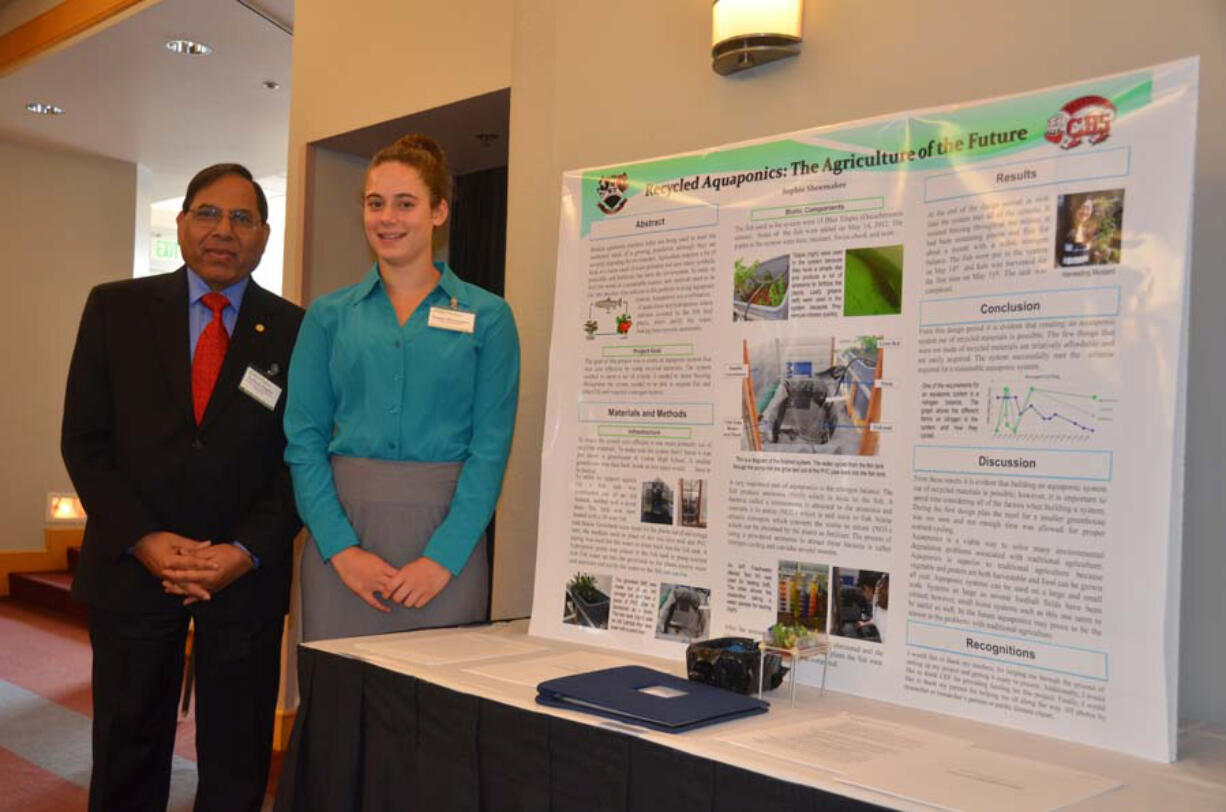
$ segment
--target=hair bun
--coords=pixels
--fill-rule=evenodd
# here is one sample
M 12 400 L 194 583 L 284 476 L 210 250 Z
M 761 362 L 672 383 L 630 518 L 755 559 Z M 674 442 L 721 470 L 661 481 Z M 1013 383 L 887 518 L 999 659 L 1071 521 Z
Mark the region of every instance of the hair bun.
M 452 191 L 449 163 L 445 152 L 436 140 L 427 135 L 416 133 L 411 133 L 398 138 L 394 143 L 378 151 L 371 160 L 368 171 L 385 162 L 399 162 L 415 168 L 420 174 L 431 192 L 431 202 L 434 206 L 441 200 L 450 200 Z
M 445 153 L 441 146 L 432 138 L 426 135 L 414 133 L 402 136 L 395 143 L 396 147 L 407 150 L 411 149 L 425 151 L 443 164 L 446 160 Z

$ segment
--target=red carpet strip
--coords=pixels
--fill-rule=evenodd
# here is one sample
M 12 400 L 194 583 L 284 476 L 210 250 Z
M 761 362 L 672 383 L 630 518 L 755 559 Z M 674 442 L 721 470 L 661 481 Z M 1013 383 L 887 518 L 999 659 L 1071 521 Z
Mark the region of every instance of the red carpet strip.
M 20 758 L 7 750 L 0 749 L 0 768 L 4 789 L 0 799 L 0 809 L 31 812 L 63 812 L 67 810 L 85 809 L 88 797 L 86 789 Z
M 35 809 L 71 810 L 84 808 L 90 765 L 90 652 L 87 631 L 74 621 L 46 615 L 6 600 L 0 600 L 0 788 L 0 812 Z M 173 766 L 170 810 L 191 810 L 197 781 L 195 765 L 194 720 L 190 718 L 180 723 Z

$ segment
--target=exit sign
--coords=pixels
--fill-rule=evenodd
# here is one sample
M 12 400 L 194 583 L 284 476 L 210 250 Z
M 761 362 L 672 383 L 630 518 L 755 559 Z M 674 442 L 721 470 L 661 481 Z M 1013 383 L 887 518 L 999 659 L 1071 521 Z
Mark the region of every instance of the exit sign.
M 177 241 L 158 238 L 153 238 L 151 245 L 151 258 L 155 260 L 181 260 L 180 250 Z

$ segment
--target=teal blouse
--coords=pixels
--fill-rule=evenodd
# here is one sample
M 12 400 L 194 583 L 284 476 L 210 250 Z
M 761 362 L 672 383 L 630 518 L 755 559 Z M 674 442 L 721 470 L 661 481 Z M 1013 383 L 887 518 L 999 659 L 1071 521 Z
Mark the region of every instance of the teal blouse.
M 423 554 L 458 575 L 491 517 L 498 498 L 509 451 L 517 404 L 519 373 L 519 341 L 512 313 L 503 299 L 459 279 L 444 263 L 435 263 L 443 277 L 401 327 L 382 284 L 377 263 L 361 282 L 321 297 L 310 306 L 301 327 L 290 365 L 284 425 L 288 443 L 284 457 L 290 467 L 298 509 L 325 560 L 359 541 L 338 499 L 329 461 L 331 455 L 423 462 L 463 461 L 449 513 L 428 542 Z M 449 307 L 454 300 L 459 310 L 476 314 L 473 334 L 427 326 L 431 307 Z

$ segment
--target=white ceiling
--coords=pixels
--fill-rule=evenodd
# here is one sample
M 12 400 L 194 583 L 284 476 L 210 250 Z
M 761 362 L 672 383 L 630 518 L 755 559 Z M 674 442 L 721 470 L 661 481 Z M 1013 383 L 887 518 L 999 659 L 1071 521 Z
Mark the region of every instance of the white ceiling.
M 164 0 L 75 45 L 0 78 L 0 139 L 78 150 L 141 164 L 153 171 L 153 200 L 181 195 L 194 171 L 215 162 L 234 161 L 247 165 L 256 177 L 284 174 L 287 157 L 292 37 L 235 0 Z M 215 49 L 209 57 L 185 57 L 166 50 L 163 42 L 176 37 L 206 42 Z M 257 3 L 284 22 L 292 23 L 292 0 Z M 24 109 L 33 101 L 56 104 L 67 111 L 61 116 L 35 116 Z M 278 81 L 281 89 L 271 92 L 262 85 L 265 80 Z

